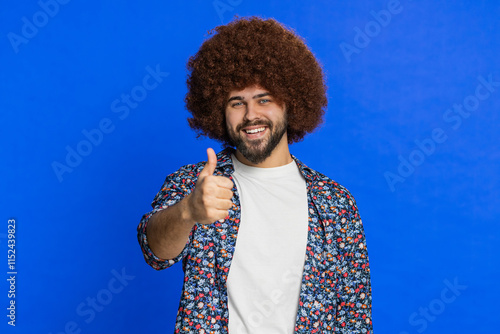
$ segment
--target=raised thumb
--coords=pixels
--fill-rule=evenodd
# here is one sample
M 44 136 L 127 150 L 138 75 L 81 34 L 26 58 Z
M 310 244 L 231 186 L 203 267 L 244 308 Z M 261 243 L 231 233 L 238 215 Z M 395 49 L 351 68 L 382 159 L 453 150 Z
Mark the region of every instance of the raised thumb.
M 217 157 L 213 149 L 208 147 L 207 152 L 207 161 L 201 173 L 200 172 L 200 176 L 204 176 L 213 175 L 213 172 L 214 174 L 217 163 Z

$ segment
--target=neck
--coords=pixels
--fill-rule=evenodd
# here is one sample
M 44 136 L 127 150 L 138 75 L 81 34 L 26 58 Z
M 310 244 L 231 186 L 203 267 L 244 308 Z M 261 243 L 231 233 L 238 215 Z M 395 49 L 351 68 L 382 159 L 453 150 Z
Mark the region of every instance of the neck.
M 288 141 L 286 133 L 273 151 L 270 156 L 263 161 L 257 164 L 253 163 L 244 157 L 238 149 L 235 154 L 237 159 L 242 163 L 249 166 L 263 168 L 270 168 L 282 166 L 288 164 L 293 161 L 289 151 Z

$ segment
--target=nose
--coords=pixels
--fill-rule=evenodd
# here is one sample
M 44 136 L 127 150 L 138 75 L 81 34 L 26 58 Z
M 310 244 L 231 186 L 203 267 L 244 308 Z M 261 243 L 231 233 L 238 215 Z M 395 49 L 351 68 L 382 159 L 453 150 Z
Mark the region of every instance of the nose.
M 246 106 L 246 111 L 244 117 L 245 120 L 251 121 L 260 118 L 260 114 L 258 113 L 258 109 L 256 104 L 254 101 L 250 101 Z

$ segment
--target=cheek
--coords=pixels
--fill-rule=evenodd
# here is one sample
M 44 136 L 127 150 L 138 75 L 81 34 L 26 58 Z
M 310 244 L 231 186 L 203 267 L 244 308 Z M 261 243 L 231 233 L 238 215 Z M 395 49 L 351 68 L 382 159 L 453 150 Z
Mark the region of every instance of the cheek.
M 274 123 L 279 123 L 283 121 L 285 116 L 285 113 L 281 110 L 273 110 L 265 115 L 266 118 L 270 120 Z
M 231 118 L 227 116 L 227 113 L 225 117 L 225 121 L 226 127 L 227 127 L 231 128 L 232 126 Z
M 230 127 L 234 129 L 236 128 L 236 127 L 239 123 L 240 122 L 237 114 L 235 113 L 227 113 L 226 111 L 225 118 L 226 126 Z

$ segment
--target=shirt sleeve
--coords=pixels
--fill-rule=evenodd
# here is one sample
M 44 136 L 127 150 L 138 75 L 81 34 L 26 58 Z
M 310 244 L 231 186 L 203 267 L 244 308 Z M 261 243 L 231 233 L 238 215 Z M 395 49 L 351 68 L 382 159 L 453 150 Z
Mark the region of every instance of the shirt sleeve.
M 163 259 L 156 256 L 149 247 L 146 232 L 147 227 L 150 217 L 155 213 L 165 209 L 177 203 L 189 194 L 194 187 L 195 182 L 192 177 L 191 173 L 186 173 L 186 168 L 184 167 L 174 173 L 169 175 L 166 179 L 161 189 L 155 197 L 151 205 L 153 210 L 143 215 L 143 216 L 137 228 L 137 236 L 145 259 L 148 264 L 157 270 L 165 269 L 180 261 L 187 254 L 188 246 L 192 240 L 193 232 L 196 227 L 194 227 L 189 236 L 189 240 L 180 254 L 173 259 Z
M 363 225 L 355 200 L 349 193 L 347 193 L 348 209 L 339 217 L 341 226 L 340 245 L 345 248 L 341 251 L 343 255 L 340 265 L 337 269 L 338 280 L 337 285 L 337 325 L 336 332 L 341 333 L 360 333 L 373 334 L 371 310 L 372 302 L 370 272 L 369 261 Z

